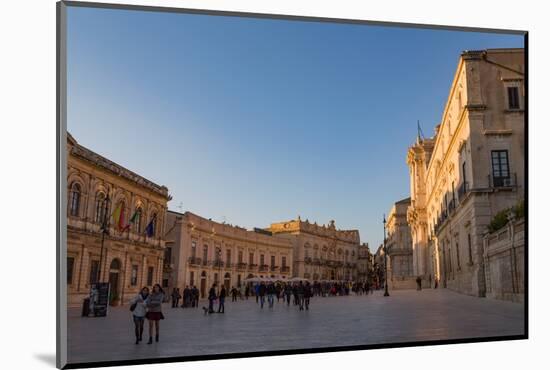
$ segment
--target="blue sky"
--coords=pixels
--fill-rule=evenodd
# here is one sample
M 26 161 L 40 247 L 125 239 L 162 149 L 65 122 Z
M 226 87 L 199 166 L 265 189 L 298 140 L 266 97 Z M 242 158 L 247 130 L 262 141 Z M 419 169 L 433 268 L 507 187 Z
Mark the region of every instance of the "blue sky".
M 68 129 L 78 142 L 153 181 L 167 186 L 174 199 L 168 204 L 171 210 L 188 210 L 208 218 L 246 227 L 265 227 L 274 222 L 300 217 L 323 224 L 335 219 L 337 228 L 360 229 L 362 242 L 369 242 L 373 251 L 382 240 L 382 214 L 388 212 L 394 202 L 409 196 L 408 169 L 405 162 L 407 147 L 415 141 L 418 119 L 426 136 L 440 120 L 461 50 L 523 46 L 523 36 L 482 33 L 307 22 L 68 7 Z

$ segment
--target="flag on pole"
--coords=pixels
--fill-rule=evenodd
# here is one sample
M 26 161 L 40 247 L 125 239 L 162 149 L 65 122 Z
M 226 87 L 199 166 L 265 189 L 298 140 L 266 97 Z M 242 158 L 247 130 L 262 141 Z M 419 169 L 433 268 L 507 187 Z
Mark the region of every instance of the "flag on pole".
M 129 221 L 124 227 L 122 231 L 124 232 L 125 231 L 130 229 L 131 225 L 135 223 L 137 220 L 140 213 L 140 209 L 136 210 L 132 216 Z
M 147 237 L 151 237 L 154 236 L 155 232 L 155 227 L 156 213 L 150 221 L 145 230 L 146 235 Z
M 119 203 L 117 207 L 113 213 L 113 219 L 115 222 L 118 231 L 122 231 L 125 229 L 124 214 L 124 213 L 123 202 Z

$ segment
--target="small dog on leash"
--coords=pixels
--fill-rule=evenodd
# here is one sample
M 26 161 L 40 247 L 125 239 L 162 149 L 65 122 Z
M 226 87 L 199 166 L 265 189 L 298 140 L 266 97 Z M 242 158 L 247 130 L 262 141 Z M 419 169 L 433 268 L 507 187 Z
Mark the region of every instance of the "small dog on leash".
M 202 308 L 204 312 L 204 315 L 207 315 L 208 314 L 208 310 L 204 305 Z

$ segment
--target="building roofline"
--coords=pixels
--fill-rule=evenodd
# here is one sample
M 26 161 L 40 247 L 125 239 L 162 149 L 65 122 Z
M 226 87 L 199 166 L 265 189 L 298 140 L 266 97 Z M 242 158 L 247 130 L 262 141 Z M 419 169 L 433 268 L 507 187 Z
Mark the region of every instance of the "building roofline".
M 77 157 L 88 161 L 106 170 L 115 175 L 122 177 L 131 182 L 144 187 L 164 197 L 169 200 L 171 199 L 166 186 L 157 184 L 150 180 L 118 164 L 78 143 L 78 142 L 67 130 L 67 140 L 73 147 L 71 154 Z

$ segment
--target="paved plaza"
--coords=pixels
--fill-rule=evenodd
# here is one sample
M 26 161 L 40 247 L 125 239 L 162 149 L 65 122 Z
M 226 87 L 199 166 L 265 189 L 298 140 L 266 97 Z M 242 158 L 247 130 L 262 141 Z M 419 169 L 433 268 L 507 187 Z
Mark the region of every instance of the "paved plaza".
M 163 309 L 166 319 L 161 322 L 160 342 L 147 345 L 148 326 L 146 321 L 143 342 L 135 346 L 133 323 L 128 307 L 110 308 L 108 316 L 103 318 L 82 318 L 79 309 L 70 309 L 68 323 L 68 357 L 69 363 L 170 357 L 271 350 L 277 350 L 418 341 L 516 335 L 524 334 L 524 304 L 461 295 L 445 289 L 427 289 L 420 291 L 409 290 L 391 292 L 391 297 L 383 297 L 383 291 L 378 291 L 371 295 L 338 297 L 312 298 L 310 311 L 300 311 L 294 306 L 276 302 L 272 310 L 266 305 L 262 311 L 253 298 L 236 302 L 226 301 L 226 313 L 204 316 L 202 309 L 172 309 L 169 303 Z

